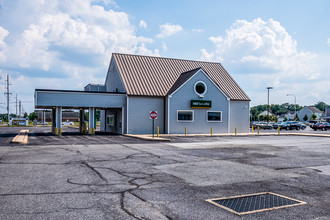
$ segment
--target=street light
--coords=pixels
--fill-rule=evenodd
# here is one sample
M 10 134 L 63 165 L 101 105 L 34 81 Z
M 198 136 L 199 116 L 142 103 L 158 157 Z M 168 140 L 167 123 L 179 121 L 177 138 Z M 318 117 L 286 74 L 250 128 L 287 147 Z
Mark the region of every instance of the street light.
M 269 90 L 274 88 L 272 87 L 267 87 L 268 93 L 268 111 L 267 115 L 268 115 L 267 119 L 267 123 L 269 123 L 269 113 L 270 109 L 269 100 Z
M 294 97 L 295 105 L 295 116 L 293 117 L 296 117 L 296 96 L 293 94 L 287 94 L 287 96 L 293 96 Z

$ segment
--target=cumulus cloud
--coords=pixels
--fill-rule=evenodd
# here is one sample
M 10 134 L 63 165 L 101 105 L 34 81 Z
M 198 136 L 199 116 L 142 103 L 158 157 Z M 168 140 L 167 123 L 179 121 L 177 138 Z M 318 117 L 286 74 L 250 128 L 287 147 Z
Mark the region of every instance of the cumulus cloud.
M 7 30 L 0 26 L 0 62 L 2 62 L 6 61 L 6 55 L 7 45 L 4 41 L 4 39 L 8 36 L 9 32 Z
M 139 25 L 139 27 L 146 29 L 147 29 L 147 24 L 144 20 L 140 20 Z
M 328 46 L 330 47 L 330 36 L 327 41 Z
M 157 38 L 165 38 L 175 34 L 183 30 L 183 28 L 179 25 L 174 25 L 170 23 L 167 23 L 160 26 L 160 28 L 161 32 L 157 35 Z
M 293 76 L 302 75 L 309 79 L 317 78 L 317 74 L 315 71 L 315 66 L 310 66 L 317 56 L 317 55 L 309 52 L 297 51 L 297 43 L 279 22 L 272 19 L 265 21 L 259 18 L 250 22 L 243 20 L 237 20 L 226 32 L 225 36 L 212 36 L 208 39 L 215 45 L 215 49 L 209 52 L 205 50 L 201 50 L 203 59 L 220 61 L 230 63 L 237 66 L 242 66 L 253 71 L 270 72 L 285 72 L 286 76 Z
M 11 77 L 17 82 L 15 78 L 22 77 L 32 86 L 18 88 L 17 92 L 30 88 L 33 95 L 33 89 L 44 85 L 43 80 L 47 81 L 63 82 L 62 89 L 82 89 L 87 82 L 103 83 L 107 68 L 112 52 L 123 52 L 159 56 L 159 49 L 149 49 L 148 44 L 152 43 L 153 39 L 136 35 L 136 29 L 131 23 L 128 14 L 104 6 L 109 4 L 117 6 L 114 0 L 55 0 L 51 1 L 37 0 L 29 2 L 23 0 L 1 1 L 0 26 L 0 64 L 3 69 L 11 71 Z M 50 83 L 49 88 L 59 87 L 55 84 Z
M 212 36 L 208 39 L 213 43 L 214 47 L 212 50 L 201 49 L 201 58 L 204 60 L 222 62 L 232 74 L 240 74 L 241 82 L 238 82 L 244 87 L 253 92 L 258 93 L 267 86 L 274 86 L 279 95 L 281 93 L 291 93 L 294 91 L 304 93 L 306 97 L 321 93 L 320 92 L 317 85 L 320 80 L 326 80 L 329 84 L 330 78 L 322 73 L 320 58 L 318 54 L 299 50 L 297 42 L 293 38 L 279 22 L 272 19 L 265 21 L 260 18 L 257 18 L 250 22 L 245 20 L 238 20 L 226 31 L 224 35 L 216 36 Z M 316 85 L 312 88 L 308 85 Z M 306 86 L 309 88 L 306 92 Z M 327 91 L 329 94 L 329 87 Z
M 15 40 L 11 46 L 11 53 L 7 55 L 12 58 L 11 60 L 12 64 L 25 68 L 34 68 L 46 71 L 56 69 L 63 64 L 71 61 L 75 65 L 84 65 L 85 61 L 88 57 L 97 57 L 99 62 L 94 62 L 94 65 L 108 65 L 109 58 L 112 52 L 117 52 L 125 50 L 129 50 L 133 53 L 137 52 L 138 48 L 142 44 L 151 43 L 152 39 L 136 36 L 134 26 L 132 26 L 126 13 L 112 10 L 107 10 L 100 5 L 95 5 L 98 1 L 91 0 L 83 2 L 76 0 L 70 1 L 53 1 L 49 2 L 41 1 L 33 1 L 34 10 L 37 10 L 38 17 L 31 16 L 26 13 L 26 15 L 31 22 L 27 25 Z M 77 59 L 73 60 L 75 56 L 80 57 L 81 60 Z M 17 0 L 16 4 L 25 4 Z M 110 5 L 114 1 L 105 1 Z M 15 11 L 15 7 L 11 6 L 11 10 Z M 72 58 L 67 61 L 68 55 Z

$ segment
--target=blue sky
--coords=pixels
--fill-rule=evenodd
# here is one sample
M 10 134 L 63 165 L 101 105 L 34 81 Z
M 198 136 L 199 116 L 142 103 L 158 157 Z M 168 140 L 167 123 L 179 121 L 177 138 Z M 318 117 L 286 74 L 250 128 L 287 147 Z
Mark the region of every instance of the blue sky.
M 117 52 L 209 61 L 221 63 L 251 98 L 251 105 L 265 104 L 267 100 L 267 86 L 273 86 L 271 93 L 271 103 L 293 102 L 293 98 L 285 95 L 289 93 L 296 95 L 298 105 L 311 105 L 323 100 L 330 105 L 330 16 L 328 12 L 330 1 L 325 0 L 307 1 L 301 0 L 283 1 L 235 0 L 229 1 L 169 0 L 165 1 L 155 0 L 136 1 L 130 0 L 35 0 L 31 1 L 19 0 L 0 0 L 0 91 L 5 92 L 5 75 L 10 74 L 13 101 L 16 94 L 23 103 L 24 109 L 28 112 L 33 111 L 33 95 L 36 88 L 66 89 L 81 90 L 88 83 L 104 83 L 105 77 L 112 52 Z M 6 112 L 6 97 L 0 94 L 0 113 Z M 15 107 L 12 102 L 11 109 Z

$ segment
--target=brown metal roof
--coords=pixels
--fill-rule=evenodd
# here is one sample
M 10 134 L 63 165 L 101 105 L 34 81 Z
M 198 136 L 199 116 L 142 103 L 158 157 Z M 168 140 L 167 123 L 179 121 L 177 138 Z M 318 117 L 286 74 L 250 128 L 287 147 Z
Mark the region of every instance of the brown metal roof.
M 250 99 L 223 67 L 220 63 L 198 61 L 146 56 L 114 53 L 112 55 L 115 60 L 128 95 L 153 96 L 166 96 L 180 76 L 181 74 L 198 68 L 202 68 L 227 96 L 232 100 L 240 100 L 249 101 Z

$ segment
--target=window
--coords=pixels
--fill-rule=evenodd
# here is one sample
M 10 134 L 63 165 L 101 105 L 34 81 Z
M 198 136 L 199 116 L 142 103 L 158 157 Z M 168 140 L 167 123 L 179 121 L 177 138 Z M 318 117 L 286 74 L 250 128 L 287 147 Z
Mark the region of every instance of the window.
M 194 89 L 195 93 L 201 97 L 203 97 L 203 96 L 206 92 L 207 91 L 207 87 L 205 83 L 201 81 L 199 81 L 195 83 Z
M 194 111 L 188 110 L 178 110 L 177 113 L 177 121 L 180 122 L 193 122 Z
M 220 111 L 207 111 L 207 122 L 221 122 L 222 120 L 222 112 Z

